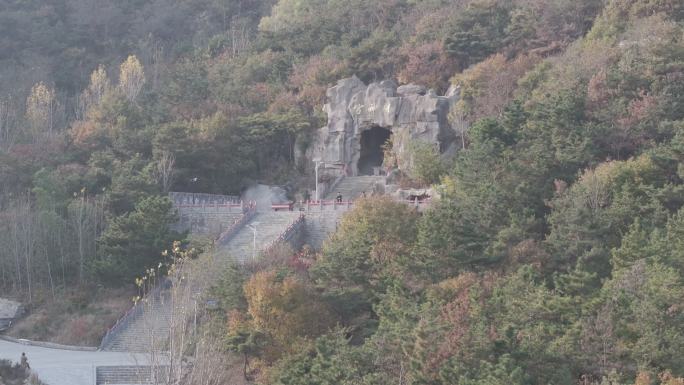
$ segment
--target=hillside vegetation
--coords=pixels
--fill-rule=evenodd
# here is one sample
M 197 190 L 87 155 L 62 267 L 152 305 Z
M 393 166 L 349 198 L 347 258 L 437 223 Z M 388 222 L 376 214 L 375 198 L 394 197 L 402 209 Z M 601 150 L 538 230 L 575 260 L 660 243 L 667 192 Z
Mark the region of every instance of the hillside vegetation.
M 682 384 L 684 373 L 684 4 L 679 0 L 184 0 L 135 1 L 63 0 L 47 3 L 36 1 L 3 1 L 0 10 L 0 288 L 28 300 L 90 285 L 121 286 L 161 260 L 161 251 L 185 235 L 166 230 L 175 219 L 165 193 L 172 190 L 235 194 L 255 180 L 281 184 L 310 174 L 310 165 L 299 158 L 322 123 L 326 88 L 342 77 L 356 75 L 366 82 L 387 79 L 423 84 L 442 92 L 452 85 L 460 88 L 461 98 L 449 115 L 462 147 L 452 161 L 426 156 L 412 173 L 421 182 L 438 182 L 442 199 L 422 216 L 389 199 L 369 198 L 357 203 L 319 255 L 306 251 L 264 263 L 260 269 L 230 269 L 216 291 L 221 305 L 212 324 L 225 337 L 224 348 L 243 356 L 247 378 L 263 384 L 639 384 Z

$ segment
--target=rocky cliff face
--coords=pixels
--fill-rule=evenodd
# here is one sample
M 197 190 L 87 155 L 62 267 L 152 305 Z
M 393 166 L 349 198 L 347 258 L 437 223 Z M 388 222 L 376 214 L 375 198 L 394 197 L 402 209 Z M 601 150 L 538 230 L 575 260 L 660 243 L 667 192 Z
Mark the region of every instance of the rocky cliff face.
M 366 85 L 356 77 L 339 80 L 338 84 L 327 91 L 328 103 L 324 106 L 328 116 L 328 124 L 320 129 L 310 153 L 311 159 L 324 161 L 324 169 L 333 174 L 359 175 L 359 161 L 363 151 L 373 151 L 362 148 L 362 136 L 364 132 L 377 127 L 384 128 L 392 134 L 395 152 L 400 155 L 408 150 L 408 143 L 412 140 L 419 140 L 434 144 L 444 151 L 453 143 L 455 135 L 447 120 L 449 108 L 458 96 L 455 92 L 448 93 L 449 96 L 438 96 L 432 91 L 416 85 L 406 85 L 398 87 L 393 81 L 386 81 Z

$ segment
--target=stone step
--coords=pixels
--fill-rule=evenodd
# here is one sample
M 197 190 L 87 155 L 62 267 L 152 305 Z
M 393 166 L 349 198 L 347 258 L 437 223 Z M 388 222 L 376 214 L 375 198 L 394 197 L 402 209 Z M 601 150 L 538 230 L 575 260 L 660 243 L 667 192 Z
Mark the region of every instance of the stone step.
M 355 177 L 346 177 L 340 181 L 340 182 L 333 190 L 329 192 L 325 199 L 330 200 L 335 199 L 338 193 L 341 193 L 344 201 L 356 199 L 361 196 L 364 191 L 369 195 L 372 193 L 375 185 L 384 181 L 384 176 L 357 176 Z
M 162 346 L 168 338 L 172 310 L 170 302 L 165 299 L 163 292 L 160 297 L 152 300 L 146 304 L 142 313 L 130 321 L 129 325 L 123 330 L 103 349 L 110 351 L 149 352 L 155 339 L 155 344 Z M 250 220 L 249 225 L 256 225 L 257 233 L 256 241 L 257 252 L 266 247 L 283 233 L 299 216 L 300 212 L 279 211 L 281 212 L 266 211 L 259 212 Z M 250 259 L 254 251 L 254 232 L 248 227 L 244 225 L 219 251 L 219 263 L 224 263 L 231 259 L 244 262 Z M 220 265 L 216 267 L 220 269 Z
M 316 250 L 320 250 L 324 242 L 337 230 L 338 224 L 345 212 L 332 210 L 327 212 L 312 212 L 307 214 L 305 225 L 306 237 L 306 243 Z
M 156 381 L 152 381 L 152 375 L 153 369 L 149 366 L 134 366 L 122 365 L 120 366 L 100 366 L 96 367 L 96 385 L 124 385 L 162 383 L 166 377 L 166 372 L 167 368 L 163 367 L 159 367 L 154 370 L 156 374 Z
M 130 324 L 116 335 L 103 350 L 112 351 L 148 352 L 152 349 L 153 341 L 164 341 L 168 336 L 172 309 L 167 298 L 168 294 L 162 293 L 156 298 L 148 299 L 149 302 L 139 304 L 142 308 L 141 312 L 135 317 L 130 320 Z
M 273 211 L 266 211 L 257 213 L 248 224 L 256 227 L 256 238 L 257 252 L 267 246 L 285 231 L 290 224 L 297 219 L 300 214 L 299 212 L 281 211 L 277 212 Z M 254 233 L 252 229 L 245 225 L 222 249 L 221 253 L 239 262 L 244 262 L 250 259 L 254 253 Z

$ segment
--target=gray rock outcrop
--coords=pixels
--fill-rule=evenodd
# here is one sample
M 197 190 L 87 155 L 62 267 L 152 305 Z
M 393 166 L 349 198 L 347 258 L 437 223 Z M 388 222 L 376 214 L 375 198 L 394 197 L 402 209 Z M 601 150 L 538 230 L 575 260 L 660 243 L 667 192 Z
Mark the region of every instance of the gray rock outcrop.
M 0 331 L 1 331 L 9 327 L 14 320 L 22 315 L 23 311 L 23 307 L 21 303 L 4 298 L 0 298 Z
M 323 163 L 322 169 L 332 174 L 360 175 L 359 161 L 362 151 L 362 135 L 365 131 L 380 127 L 392 134 L 395 153 L 400 156 L 408 150 L 408 143 L 413 140 L 419 140 L 433 144 L 443 151 L 454 141 L 455 135 L 447 120 L 449 108 L 458 97 L 458 93 L 453 93 L 448 97 L 436 95 L 434 91 L 419 85 L 411 84 L 399 86 L 390 80 L 366 85 L 356 77 L 339 80 L 337 85 L 327 90 L 328 103 L 324 107 L 328 117 L 328 124 L 320 129 L 311 149 L 310 158 Z

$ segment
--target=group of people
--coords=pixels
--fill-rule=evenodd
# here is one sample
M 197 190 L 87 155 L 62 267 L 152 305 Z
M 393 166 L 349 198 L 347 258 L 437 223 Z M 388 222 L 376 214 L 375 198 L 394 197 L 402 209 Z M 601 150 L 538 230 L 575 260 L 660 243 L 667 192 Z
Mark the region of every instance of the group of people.
M 336 196 L 336 202 L 338 203 L 342 203 L 343 201 L 343 197 L 341 193 L 339 191 Z M 366 198 L 367 196 L 365 191 L 363 191 L 361 195 L 361 198 Z
M 338 192 L 335 199 L 337 203 L 342 203 L 343 201 L 343 197 L 341 193 L 341 192 L 338 191 Z M 310 195 L 308 190 L 305 190 L 303 196 L 305 202 L 310 200 Z M 365 191 L 363 191 L 361 197 L 364 198 L 367 196 Z

